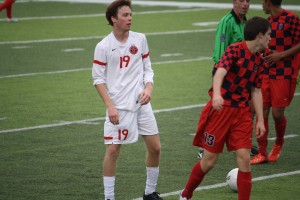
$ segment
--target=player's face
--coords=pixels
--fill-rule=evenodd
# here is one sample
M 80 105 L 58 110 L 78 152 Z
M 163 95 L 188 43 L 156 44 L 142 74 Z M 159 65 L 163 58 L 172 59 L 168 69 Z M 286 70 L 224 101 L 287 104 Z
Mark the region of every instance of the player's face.
M 118 13 L 116 18 L 112 17 L 112 20 L 114 24 L 114 27 L 118 29 L 118 30 L 125 31 L 129 31 L 131 27 L 132 13 L 131 9 L 127 6 L 121 6 L 123 7 L 119 8 Z
M 269 4 L 268 0 L 262 0 L 262 4 L 263 10 L 265 13 L 266 14 L 270 14 L 269 5 Z
M 260 39 L 261 45 L 261 50 L 264 50 L 268 48 L 269 41 L 271 40 L 271 28 L 269 28 L 267 32 L 263 35 L 262 35 Z
M 234 11 L 235 11 L 237 15 L 241 16 L 245 16 L 247 13 L 249 9 L 250 4 L 250 0 L 234 0 L 233 4 L 234 6 Z

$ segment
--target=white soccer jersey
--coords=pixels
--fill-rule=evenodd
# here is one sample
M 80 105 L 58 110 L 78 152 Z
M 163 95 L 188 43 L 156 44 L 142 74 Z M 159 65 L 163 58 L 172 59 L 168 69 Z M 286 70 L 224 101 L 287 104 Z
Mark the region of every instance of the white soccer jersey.
M 151 65 L 149 54 L 149 49 L 145 35 L 140 33 L 129 31 L 129 38 L 124 44 L 120 43 L 115 37 L 112 32 L 96 45 L 92 72 L 93 82 L 94 86 L 102 83 L 106 84 L 108 91 L 110 97 L 117 109 L 132 111 L 136 111 L 140 106 L 139 102 L 138 102 L 140 94 L 145 87 L 145 83 L 149 82 L 153 83 L 153 78 L 154 74 Z

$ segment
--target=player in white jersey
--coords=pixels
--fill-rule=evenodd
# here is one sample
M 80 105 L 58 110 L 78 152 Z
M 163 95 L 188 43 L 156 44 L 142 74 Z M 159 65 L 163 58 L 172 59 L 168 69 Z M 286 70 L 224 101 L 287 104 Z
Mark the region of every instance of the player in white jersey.
M 92 74 L 94 84 L 103 101 L 107 108 L 106 115 L 106 120 L 104 126 L 104 141 L 107 146 L 103 164 L 103 172 L 104 194 L 106 200 L 115 200 L 114 190 L 116 170 L 116 163 L 121 149 L 121 145 L 136 142 L 138 139 L 138 135 L 142 135 L 145 142 L 147 150 L 146 163 L 147 178 L 145 191 L 143 197 L 144 200 L 163 200 L 156 191 L 156 187 L 159 173 L 160 149 L 160 142 L 157 125 L 150 103 L 153 84 L 153 78 L 154 74 L 151 66 L 151 62 L 149 56 L 149 50 L 146 38 L 144 34 L 134 32 L 130 31 L 132 16 L 131 5 L 131 1 L 127 0 L 116 0 L 109 5 L 106 11 L 106 17 L 109 23 L 113 27 L 113 31 L 100 42 L 96 46 L 95 50 Z

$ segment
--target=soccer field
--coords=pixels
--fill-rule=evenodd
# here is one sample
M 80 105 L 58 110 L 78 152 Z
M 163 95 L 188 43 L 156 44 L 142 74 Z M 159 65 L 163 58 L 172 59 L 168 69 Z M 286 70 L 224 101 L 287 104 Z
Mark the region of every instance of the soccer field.
M 19 19 L 18 23 L 5 23 L 5 12 L 0 13 L 0 172 L 1 179 L 0 199 L 7 200 L 51 199 L 60 200 L 103 199 L 102 164 L 105 148 L 103 141 L 103 121 L 105 114 L 105 109 L 101 99 L 92 84 L 91 71 L 95 45 L 111 31 L 104 16 L 106 4 L 98 3 L 78 3 L 63 1 L 23 1 L 13 4 L 13 16 Z M 143 4 L 148 1 L 133 1 L 133 31 L 145 33 L 148 40 L 155 77 L 152 105 L 158 123 L 162 146 L 159 182 L 156 189 L 168 200 L 178 199 L 178 193 L 184 186 L 189 175 L 191 168 L 197 160 L 197 148 L 191 146 L 200 111 L 209 98 L 207 92 L 211 84 L 212 55 L 216 22 L 231 9 L 218 8 L 213 4 L 207 7 L 201 7 L 200 1 L 190 0 L 191 4 L 177 0 L 185 5 L 175 5 L 170 2 L 168 6 L 157 5 L 153 2 L 147 6 Z M 293 102 L 286 112 L 288 123 L 285 144 L 281 157 L 276 163 L 253 166 L 253 185 L 252 200 L 272 199 L 277 200 L 287 199 L 294 200 L 299 199 L 300 171 L 300 131 L 300 88 L 298 84 Z M 141 199 L 145 185 L 145 148 L 142 139 L 133 145 L 123 146 L 118 165 L 116 184 L 116 200 Z M 235 154 L 226 152 L 220 156 L 216 166 L 205 179 L 194 195 L 194 199 L 209 200 L 228 200 L 237 199 L 237 195 L 224 185 L 226 175 L 231 169 L 236 167 Z M 261 0 L 252 0 L 253 8 L 249 10 L 248 18 L 256 15 L 267 17 L 259 8 Z M 274 142 L 274 123 L 270 117 L 269 151 Z M 300 6 L 298 0 L 289 0 L 289 5 L 300 16 Z M 230 7 L 231 0 L 213 0 L 218 3 L 228 2 Z

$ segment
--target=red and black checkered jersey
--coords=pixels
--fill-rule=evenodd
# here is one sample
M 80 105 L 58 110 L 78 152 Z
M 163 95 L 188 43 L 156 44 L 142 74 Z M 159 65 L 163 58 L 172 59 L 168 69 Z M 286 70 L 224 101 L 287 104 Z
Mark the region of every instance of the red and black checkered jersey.
M 246 44 L 246 42 L 239 42 L 229 46 L 224 53 L 219 62 L 215 64 L 213 71 L 213 76 L 218 68 L 223 68 L 227 70 L 227 73 L 224 78 L 221 88 L 221 94 L 224 100 L 224 106 L 239 107 L 244 107 L 249 106 L 249 100 L 251 100 L 251 93 L 252 87 L 260 88 L 264 72 L 264 61 L 262 57 L 259 53 L 253 54 L 251 53 Z M 210 96 L 213 97 L 213 87 L 209 91 Z
M 272 30 L 271 35 L 271 39 L 269 43 L 269 48 L 276 51 L 281 52 L 290 49 L 298 43 L 300 39 L 300 21 L 298 16 L 294 13 L 283 9 L 277 16 L 273 17 L 272 16 L 268 18 L 271 24 Z M 290 56 L 283 59 L 270 66 L 266 70 L 266 74 L 265 78 L 276 79 L 286 79 L 297 78 L 298 74 L 299 57 L 296 55 Z

